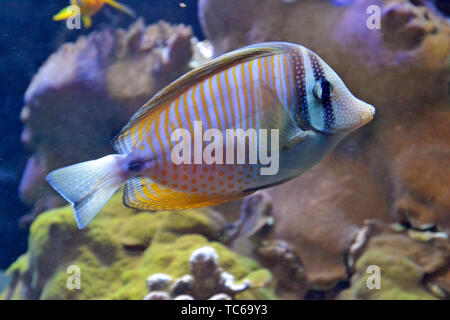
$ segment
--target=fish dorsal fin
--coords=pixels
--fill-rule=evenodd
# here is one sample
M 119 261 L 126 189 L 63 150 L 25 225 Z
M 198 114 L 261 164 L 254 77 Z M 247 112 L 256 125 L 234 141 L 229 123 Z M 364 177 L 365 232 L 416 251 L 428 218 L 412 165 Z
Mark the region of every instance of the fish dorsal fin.
M 123 203 L 128 207 L 143 210 L 177 210 L 206 207 L 219 204 L 240 198 L 244 196 L 243 194 L 225 195 L 203 195 L 180 191 L 162 186 L 148 178 L 144 177 L 138 177 L 126 181 L 123 196 Z
M 135 148 L 145 130 L 145 126 L 138 126 L 141 122 L 146 120 L 150 114 L 154 112 L 161 107 L 165 106 L 191 87 L 193 83 L 197 83 L 207 78 L 212 75 L 236 65 L 259 57 L 263 57 L 281 52 L 286 45 L 283 43 L 264 43 L 262 44 L 249 46 L 223 55 L 195 69 L 176 80 L 160 91 L 155 95 L 134 114 L 128 123 L 112 141 L 114 149 L 119 153 L 123 154 L 128 153 Z

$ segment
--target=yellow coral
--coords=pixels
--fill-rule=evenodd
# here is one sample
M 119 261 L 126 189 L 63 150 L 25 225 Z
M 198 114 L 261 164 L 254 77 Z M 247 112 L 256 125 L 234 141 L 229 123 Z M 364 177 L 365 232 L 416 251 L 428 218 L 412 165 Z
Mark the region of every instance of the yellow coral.
M 223 222 L 212 209 L 188 210 L 181 212 L 161 212 L 153 213 L 137 211 L 122 206 L 121 193 L 117 193 L 88 228 L 81 230 L 77 230 L 71 207 L 66 207 L 41 214 L 31 227 L 29 242 L 29 251 L 11 266 L 8 271 L 13 277 L 17 285 L 10 289 L 14 291 L 13 299 L 143 299 L 147 292 L 146 279 L 151 274 L 164 272 L 175 278 L 189 273 L 189 257 L 194 250 L 206 245 L 213 247 L 219 255 L 219 263 L 227 271 L 234 275 L 239 282 L 248 276 L 255 279 L 264 279 L 263 275 L 270 278 L 270 274 L 252 260 L 235 254 L 222 244 L 213 241 L 218 238 Z M 79 266 L 81 273 L 81 289 L 67 289 L 66 282 L 70 275 L 66 271 L 69 265 Z M 255 288 L 238 296 L 247 299 L 262 298 L 266 299 L 275 297 L 272 289 Z

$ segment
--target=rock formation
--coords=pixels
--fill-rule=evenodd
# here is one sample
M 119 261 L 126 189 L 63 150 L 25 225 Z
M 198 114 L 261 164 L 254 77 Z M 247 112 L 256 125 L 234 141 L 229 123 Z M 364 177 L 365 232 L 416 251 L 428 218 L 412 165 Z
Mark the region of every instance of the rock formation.
M 375 106 L 378 111 L 372 124 L 357 131 L 340 144 L 335 152 L 320 164 L 297 179 L 268 191 L 273 201 L 273 213 L 275 220 L 272 237 L 285 242 L 278 251 L 292 250 L 305 270 L 306 288 L 296 298 L 302 298 L 307 290 L 328 290 L 346 281 L 350 275 L 345 258 L 368 218 L 386 222 L 398 221 L 414 229 L 449 231 L 450 169 L 450 116 L 448 92 L 449 74 L 450 30 L 448 21 L 428 1 L 380 0 L 370 2 L 380 8 L 382 29 L 368 29 L 367 1 L 357 0 L 342 6 L 334 6 L 330 1 L 304 0 L 287 2 L 270 0 L 229 1 L 201 0 L 199 14 L 205 34 L 212 44 L 216 55 L 248 44 L 265 41 L 287 41 L 301 44 L 317 52 L 342 78 L 355 95 Z

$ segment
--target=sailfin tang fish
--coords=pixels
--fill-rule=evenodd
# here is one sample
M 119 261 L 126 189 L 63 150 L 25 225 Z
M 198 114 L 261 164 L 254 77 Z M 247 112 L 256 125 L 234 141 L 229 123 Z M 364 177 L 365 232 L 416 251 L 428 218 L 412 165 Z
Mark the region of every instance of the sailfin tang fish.
M 345 135 L 372 120 L 375 110 L 372 106 L 354 97 L 336 73 L 317 55 L 303 46 L 282 42 L 272 42 L 252 45 L 223 55 L 186 74 L 163 89 L 138 110 L 112 142 L 117 154 L 55 170 L 47 176 L 47 182 L 73 206 L 78 227 L 84 228 L 96 215 L 116 190 L 125 183 L 123 199 L 126 206 L 143 210 L 175 210 L 215 205 L 244 197 L 257 190 L 283 183 L 298 176 L 326 156 Z M 174 161 L 175 149 L 184 162 Z M 200 157 L 206 154 L 213 155 L 213 161 Z M 227 149 L 229 141 L 237 142 Z M 238 161 L 241 156 L 247 161 Z M 269 153 L 271 164 L 268 168 Z M 257 154 L 261 159 L 252 158 Z
M 131 8 L 114 0 L 71 0 L 71 5 L 63 9 L 55 15 L 53 16 L 53 20 L 56 21 L 66 20 L 76 14 L 72 6 L 77 5 L 80 9 L 80 13 L 84 24 L 87 29 L 92 25 L 92 21 L 91 17 L 97 13 L 105 4 L 107 4 L 133 17 L 136 16 L 134 12 Z

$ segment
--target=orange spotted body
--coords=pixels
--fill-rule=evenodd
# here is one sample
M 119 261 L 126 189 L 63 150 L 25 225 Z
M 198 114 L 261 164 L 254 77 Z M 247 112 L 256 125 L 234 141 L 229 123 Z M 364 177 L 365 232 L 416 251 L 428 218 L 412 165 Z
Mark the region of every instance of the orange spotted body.
M 258 175 L 256 170 L 252 165 L 202 164 L 190 164 L 192 165 L 183 164 L 179 165 L 169 164 L 162 166 L 160 170 L 156 166 L 147 170 L 148 177 L 155 183 L 149 185 L 150 190 L 156 184 L 183 192 L 195 193 L 203 195 L 218 195 L 232 193 L 238 193 L 250 188 L 257 180 Z

